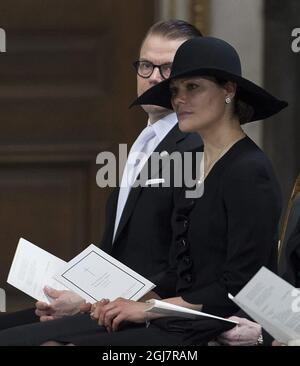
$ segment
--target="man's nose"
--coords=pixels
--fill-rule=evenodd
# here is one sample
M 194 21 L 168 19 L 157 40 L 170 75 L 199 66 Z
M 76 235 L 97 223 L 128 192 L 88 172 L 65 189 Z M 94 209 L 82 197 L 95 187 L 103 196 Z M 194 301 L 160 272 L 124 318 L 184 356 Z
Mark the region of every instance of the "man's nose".
M 156 67 L 158 66 L 154 67 L 153 72 L 149 79 L 150 83 L 154 85 L 159 83 L 164 80 L 161 75 L 158 67 Z

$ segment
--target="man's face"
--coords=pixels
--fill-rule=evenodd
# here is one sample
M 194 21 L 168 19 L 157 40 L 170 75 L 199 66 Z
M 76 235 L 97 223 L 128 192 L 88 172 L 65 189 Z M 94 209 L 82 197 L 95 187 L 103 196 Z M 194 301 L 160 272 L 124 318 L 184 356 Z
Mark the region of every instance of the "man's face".
M 157 35 L 149 35 L 145 40 L 141 48 L 139 60 L 148 61 L 156 65 L 160 65 L 165 64 L 172 63 L 176 52 L 180 45 L 186 41 L 186 39 L 171 40 L 165 37 Z M 149 78 L 143 78 L 137 75 L 137 92 L 138 96 L 139 96 L 152 87 L 160 82 L 164 80 L 162 77 L 158 68 L 155 68 L 152 74 Z M 161 113 L 168 110 L 164 108 L 157 106 L 148 105 L 144 105 L 143 108 L 147 113 Z

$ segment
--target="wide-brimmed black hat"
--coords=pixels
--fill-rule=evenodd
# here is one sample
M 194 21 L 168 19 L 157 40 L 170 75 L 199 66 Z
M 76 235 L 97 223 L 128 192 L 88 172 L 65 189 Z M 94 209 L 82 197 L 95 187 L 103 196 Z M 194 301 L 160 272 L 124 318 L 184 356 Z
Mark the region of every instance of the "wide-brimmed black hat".
M 237 84 L 237 88 L 236 97 L 244 102 L 253 108 L 253 113 L 248 122 L 267 118 L 275 114 L 288 105 L 287 102 L 279 100 L 254 83 L 242 77 L 241 65 L 239 56 L 236 50 L 229 44 L 223 40 L 212 37 L 198 37 L 188 40 L 181 45 L 177 51 L 173 63 L 170 78 L 161 82 L 148 90 L 134 101 L 132 105 L 156 105 L 172 109 L 171 100 L 171 94 L 169 89 L 169 85 L 171 80 L 189 76 L 212 76 L 222 80 L 232 81 Z

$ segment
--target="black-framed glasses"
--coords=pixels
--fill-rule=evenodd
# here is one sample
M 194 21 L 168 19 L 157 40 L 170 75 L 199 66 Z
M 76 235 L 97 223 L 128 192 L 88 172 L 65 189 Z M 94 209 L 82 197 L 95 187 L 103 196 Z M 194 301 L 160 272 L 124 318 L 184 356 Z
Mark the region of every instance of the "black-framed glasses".
M 133 62 L 133 66 L 135 67 L 137 74 L 143 78 L 148 78 L 152 75 L 155 68 L 157 67 L 159 70 L 160 74 L 163 79 L 167 79 L 169 78 L 171 73 L 172 63 L 168 63 L 159 65 L 156 65 L 149 61 L 140 60 Z

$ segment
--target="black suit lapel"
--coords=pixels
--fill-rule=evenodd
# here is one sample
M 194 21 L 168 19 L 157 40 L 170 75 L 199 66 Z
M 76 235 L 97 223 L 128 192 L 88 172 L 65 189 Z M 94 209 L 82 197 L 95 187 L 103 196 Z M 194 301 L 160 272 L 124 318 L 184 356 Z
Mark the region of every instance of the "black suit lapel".
M 113 236 L 116 216 L 118 200 L 119 191 L 119 187 L 116 187 L 112 192 L 108 199 L 106 210 L 106 222 L 101 244 L 101 249 L 105 250 L 106 252 L 110 254 L 111 252 Z
M 143 187 L 140 185 L 137 187 L 133 187 L 130 192 L 122 214 L 116 234 L 114 242 L 116 242 L 120 234 L 124 228 L 130 217 L 135 207 L 138 198 Z M 187 134 L 180 131 L 177 123 L 161 142 L 154 151 L 160 153 L 163 151 L 167 151 L 169 155 L 170 154 L 177 149 L 177 145 L 179 141 L 183 140 Z M 143 168 L 140 176 L 145 176 L 148 174 L 143 174 Z M 152 176 L 156 176 L 153 173 Z
M 165 157 L 165 159 L 169 159 L 169 155 L 178 150 L 178 143 L 182 140 L 187 136 L 187 134 L 180 131 L 178 127 L 177 123 L 169 133 L 168 137 L 161 141 L 161 142 L 154 151 L 154 152 L 158 153 L 167 152 L 166 156 L 162 155 L 161 156 L 162 162 Z M 157 167 L 157 170 L 152 169 L 151 174 L 151 178 L 154 178 L 158 176 L 164 164 L 159 164 L 161 165 Z

